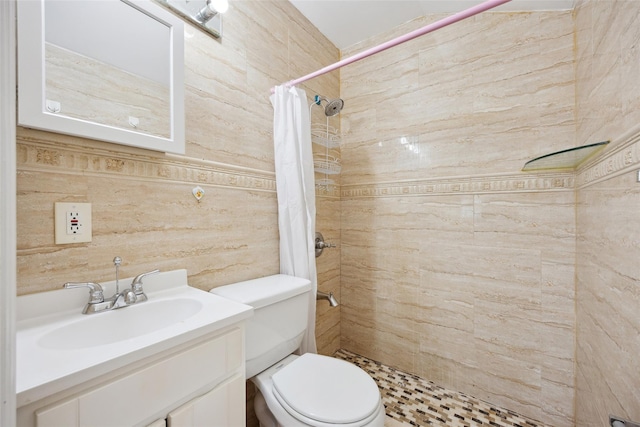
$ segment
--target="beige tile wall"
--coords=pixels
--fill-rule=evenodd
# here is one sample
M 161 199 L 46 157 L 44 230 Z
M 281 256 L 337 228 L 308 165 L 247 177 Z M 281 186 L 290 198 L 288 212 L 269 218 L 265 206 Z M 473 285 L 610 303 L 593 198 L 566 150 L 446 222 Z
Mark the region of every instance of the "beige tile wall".
M 575 198 L 573 173 L 522 174 L 519 169 L 531 158 L 575 145 L 574 96 L 574 23 L 570 12 L 507 13 L 490 12 L 415 40 L 341 70 L 342 95 L 347 102 L 341 126 L 347 133 L 343 146 L 342 201 L 342 347 L 420 375 L 442 385 L 491 401 L 555 426 L 573 426 L 574 378 L 574 348 Z M 347 55 L 440 18 L 431 16 L 408 23 L 387 34 L 343 51 Z
M 168 269 L 187 268 L 190 285 L 207 290 L 216 286 L 279 272 L 278 239 L 272 132 L 273 110 L 269 100 L 269 90 L 272 86 L 308 73 L 339 59 L 339 51 L 306 20 L 288 1 L 241 1 L 232 3 L 224 18 L 224 38 L 216 40 L 191 26 L 186 26 L 185 51 L 186 155 L 177 156 L 22 128 L 18 130 L 18 294 L 23 294 L 58 289 L 66 281 L 104 281 L 114 279 L 112 260 L 118 254 L 123 260 L 121 275 L 130 276 L 155 268 Z M 91 202 L 93 218 L 93 242 L 86 244 L 54 245 L 53 206 L 58 201 Z M 318 345 L 321 352 L 331 353 L 338 348 L 340 311 L 318 303 Z M 320 194 L 318 200 L 318 228 L 339 244 L 339 196 L 330 192 Z M 320 289 L 339 293 L 339 249 L 319 259 Z M 339 95 L 339 72 L 315 79 L 304 88 L 311 99 L 317 92 L 331 98 Z M 192 195 L 191 190 L 197 184 L 207 192 L 199 204 Z M 256 421 L 250 416 L 249 426 Z
M 640 274 L 637 260 L 640 255 L 640 223 L 636 214 L 640 201 L 640 185 L 637 181 L 637 171 L 640 167 L 639 147 L 640 133 L 640 85 L 637 77 L 640 64 L 640 3 L 633 1 L 578 1 L 575 14 L 577 41 L 577 142 L 582 143 L 600 140 L 612 140 L 602 160 L 585 169 L 578 175 L 577 220 L 577 290 L 576 294 L 577 328 L 576 424 L 583 427 L 608 425 L 609 413 L 640 422 L 640 315 Z
M 508 173 L 518 172 L 527 159 L 574 146 L 574 98 L 573 26 L 570 12 L 512 13 L 488 12 L 393 48 L 342 69 L 341 76 L 342 94 L 347 104 L 342 123 L 343 131 L 354 135 L 345 142 L 342 151 L 344 162 L 342 181 L 344 185 L 408 179 Z M 436 20 L 441 16 L 428 16 L 397 27 L 396 31 L 356 45 L 342 52 L 345 56 Z

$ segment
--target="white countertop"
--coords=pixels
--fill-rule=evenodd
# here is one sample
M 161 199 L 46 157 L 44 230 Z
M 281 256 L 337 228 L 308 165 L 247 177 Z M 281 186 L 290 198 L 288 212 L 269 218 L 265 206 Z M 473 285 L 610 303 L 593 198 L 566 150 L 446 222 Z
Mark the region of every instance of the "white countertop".
M 150 300 L 117 310 L 87 315 L 82 314 L 82 310 L 88 299 L 88 288 L 54 291 L 18 297 L 17 350 L 17 407 L 22 406 L 52 394 L 85 382 L 129 364 L 162 352 L 248 318 L 253 314 L 253 308 L 189 286 L 187 286 L 187 270 L 175 270 L 144 277 L 144 290 Z M 117 335 L 119 330 L 128 328 L 127 324 L 123 325 L 121 319 L 136 320 L 134 314 L 139 307 L 142 317 L 154 303 L 159 302 L 157 307 L 170 308 L 171 302 L 180 299 L 196 300 L 202 306 L 196 312 L 177 322 L 163 325 L 159 329 L 130 338 L 118 340 Z M 46 335 L 68 325 L 81 326 L 83 321 L 88 325 L 95 316 L 106 316 L 98 320 L 103 325 L 113 321 L 114 331 L 109 330 L 110 343 L 67 348 L 52 348 L 43 344 Z M 103 285 L 106 299 L 115 293 L 115 281 Z M 121 289 L 131 284 L 131 277 L 120 281 Z M 126 336 L 128 330 L 122 330 Z M 143 310 L 145 304 L 150 305 Z

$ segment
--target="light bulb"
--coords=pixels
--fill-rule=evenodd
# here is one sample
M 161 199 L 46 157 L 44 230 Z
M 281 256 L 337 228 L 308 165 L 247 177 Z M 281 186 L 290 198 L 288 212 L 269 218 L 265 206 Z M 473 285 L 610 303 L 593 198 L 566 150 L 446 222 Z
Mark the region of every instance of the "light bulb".
M 213 10 L 219 13 L 224 13 L 228 10 L 229 4 L 228 5 L 228 0 L 211 0 L 207 2 L 208 7 Z
M 203 24 L 207 22 L 212 18 L 218 13 L 225 13 L 228 9 L 228 0 L 207 0 L 205 6 L 196 14 L 195 19 L 199 22 Z

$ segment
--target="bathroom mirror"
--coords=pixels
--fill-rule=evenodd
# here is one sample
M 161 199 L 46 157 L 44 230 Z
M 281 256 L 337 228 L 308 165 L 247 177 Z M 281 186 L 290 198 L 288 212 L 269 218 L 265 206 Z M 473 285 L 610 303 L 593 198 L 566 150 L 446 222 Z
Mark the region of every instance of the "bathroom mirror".
M 18 122 L 22 126 L 161 151 L 183 154 L 185 146 L 184 127 L 184 23 L 165 9 L 149 0 L 18 0 Z

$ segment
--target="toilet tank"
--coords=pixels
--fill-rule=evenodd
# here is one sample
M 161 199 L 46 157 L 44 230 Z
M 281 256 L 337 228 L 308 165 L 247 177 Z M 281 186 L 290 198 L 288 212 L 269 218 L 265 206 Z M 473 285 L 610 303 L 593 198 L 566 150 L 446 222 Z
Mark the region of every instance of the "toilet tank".
M 299 348 L 307 328 L 311 284 L 309 280 L 282 274 L 278 274 L 215 288 L 209 291 L 217 295 L 254 307 L 254 315 L 247 320 L 245 341 L 246 353 L 246 377 L 251 378 L 295 351 Z

